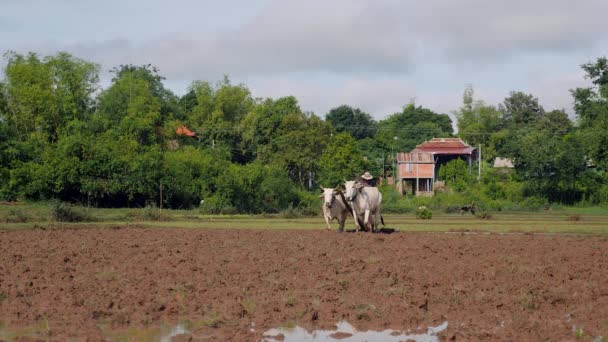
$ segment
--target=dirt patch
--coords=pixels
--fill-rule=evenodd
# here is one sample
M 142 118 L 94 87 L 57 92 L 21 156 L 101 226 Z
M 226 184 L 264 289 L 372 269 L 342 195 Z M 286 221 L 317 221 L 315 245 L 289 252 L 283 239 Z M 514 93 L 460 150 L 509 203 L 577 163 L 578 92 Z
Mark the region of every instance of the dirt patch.
M 365 233 L 343 234 L 321 231 L 262 231 L 240 230 L 143 229 L 125 227 L 121 229 L 92 229 L 0 231 L 0 319 L 6 327 L 42 327 L 43 340 L 63 341 L 70 338 L 104 340 L 107 327 L 121 328 L 143 327 L 188 320 L 191 324 L 190 335 L 196 339 L 245 341 L 261 339 L 263 332 L 271 328 L 297 325 L 310 329 L 331 329 L 336 322 L 346 320 L 358 329 L 414 331 L 449 321 L 449 327 L 439 335 L 458 340 L 573 340 L 579 330 L 589 337 L 608 335 L 608 238 L 595 237 L 479 234 L 407 233 L 376 235 Z

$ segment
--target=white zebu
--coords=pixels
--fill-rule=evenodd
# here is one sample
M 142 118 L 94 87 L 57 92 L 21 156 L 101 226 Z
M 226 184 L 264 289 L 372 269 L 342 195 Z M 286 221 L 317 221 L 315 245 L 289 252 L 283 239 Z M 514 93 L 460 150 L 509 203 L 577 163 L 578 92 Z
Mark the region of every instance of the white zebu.
M 354 218 L 357 229 L 362 225 L 373 232 L 379 227 L 379 223 L 383 220 L 381 216 L 381 209 L 382 195 L 376 187 L 372 187 L 366 186 L 356 181 L 346 181 L 345 186 L 345 193 L 346 199 L 352 208 L 352 214 Z
M 323 198 L 322 210 L 327 226 L 327 230 L 331 230 L 331 223 L 334 219 L 338 221 L 339 225 L 339 231 L 342 232 L 347 218 L 351 213 L 349 207 L 343 199 L 343 195 L 340 191 L 333 188 L 324 188 L 321 186 L 323 193 L 320 197 Z

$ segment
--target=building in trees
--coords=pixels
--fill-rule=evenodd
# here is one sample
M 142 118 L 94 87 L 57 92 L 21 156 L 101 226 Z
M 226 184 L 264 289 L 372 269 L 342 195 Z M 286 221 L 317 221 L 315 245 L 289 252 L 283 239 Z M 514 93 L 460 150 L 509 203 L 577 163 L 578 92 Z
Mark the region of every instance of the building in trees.
M 401 194 L 408 193 L 412 193 L 418 196 L 432 196 L 435 179 L 435 160 L 432 153 L 418 152 L 413 152 L 409 153 L 397 153 L 397 179 L 399 180 L 396 184 L 398 190 Z
M 477 149 L 464 142 L 464 141 L 458 138 L 435 138 L 424 142 L 416 147 L 412 152 L 422 152 L 431 153 L 435 159 L 435 178 L 437 181 L 438 172 L 440 167 L 446 164 L 450 161 L 459 158 L 464 160 L 471 166 L 473 160 L 477 160 Z
M 496 157 L 494 161 L 493 167 L 497 169 L 514 169 L 514 165 L 512 159 L 508 158 Z
M 396 183 L 398 188 L 402 193 L 410 191 L 416 195 L 425 195 L 432 196 L 436 183 L 439 179 L 439 169 L 451 161 L 457 159 L 463 159 L 469 166 L 469 172 L 471 172 L 472 161 L 477 160 L 478 156 L 477 149 L 471 146 L 458 138 L 435 138 L 418 145 L 409 153 L 397 153 L 398 170 L 397 174 L 398 180 Z

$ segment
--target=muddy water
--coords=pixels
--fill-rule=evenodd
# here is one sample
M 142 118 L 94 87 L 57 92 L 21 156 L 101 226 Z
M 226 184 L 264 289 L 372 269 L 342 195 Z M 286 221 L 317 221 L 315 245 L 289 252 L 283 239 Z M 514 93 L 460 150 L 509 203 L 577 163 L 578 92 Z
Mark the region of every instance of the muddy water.
M 110 341 L 140 341 L 163 342 L 171 342 L 172 338 L 181 334 L 186 334 L 190 332 L 189 325 L 186 321 L 186 323 L 178 323 L 177 325 L 173 326 L 162 325 L 143 329 L 133 329 L 135 328 L 117 330 L 115 329 L 108 329 L 102 328 L 105 338 Z
M 429 327 L 425 333 L 417 333 L 403 332 L 394 330 L 374 331 L 358 331 L 346 321 L 341 321 L 336 326 L 336 330 L 317 330 L 310 332 L 305 329 L 300 327 L 271 329 L 265 332 L 262 342 L 288 341 L 298 342 L 302 341 L 329 342 L 329 341 L 370 342 L 412 341 L 421 342 L 430 342 L 439 341 L 437 334 L 447 329 L 448 325 L 447 321 L 435 327 Z
M 109 341 L 139 341 L 162 342 L 171 342 L 172 338 L 181 334 L 186 334 L 190 332 L 189 325 L 186 321 L 173 326 L 163 325 L 144 328 L 136 328 L 114 329 L 108 327 L 100 326 L 104 340 Z M 45 340 L 49 339 L 49 328 L 43 324 L 31 327 L 20 327 L 22 328 L 7 327 L 0 323 L 0 341 L 11 341 L 18 338 L 31 338 Z

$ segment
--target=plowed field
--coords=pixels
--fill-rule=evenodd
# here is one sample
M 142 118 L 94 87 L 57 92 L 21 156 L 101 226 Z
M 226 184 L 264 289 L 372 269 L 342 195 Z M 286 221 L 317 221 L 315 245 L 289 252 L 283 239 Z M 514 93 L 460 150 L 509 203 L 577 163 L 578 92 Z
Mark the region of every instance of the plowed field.
M 360 330 L 421 330 L 447 322 L 449 327 L 439 335 L 447 340 L 571 340 L 608 336 L 608 240 L 605 236 L 583 237 L 560 235 L 465 233 L 397 233 L 388 235 L 301 230 L 142 229 L 118 226 L 114 228 L 0 231 L 0 331 L 4 330 L 4 339 L 29 340 L 109 340 L 115 331 L 188 321 L 191 329 L 173 340 L 203 340 L 260 341 L 265 330 L 276 327 L 297 325 L 310 329 L 330 328 L 344 319 Z

